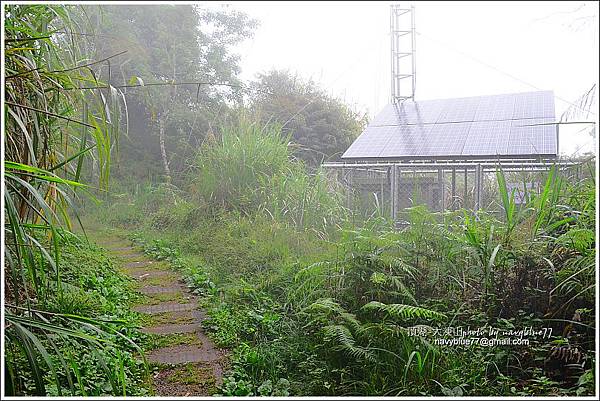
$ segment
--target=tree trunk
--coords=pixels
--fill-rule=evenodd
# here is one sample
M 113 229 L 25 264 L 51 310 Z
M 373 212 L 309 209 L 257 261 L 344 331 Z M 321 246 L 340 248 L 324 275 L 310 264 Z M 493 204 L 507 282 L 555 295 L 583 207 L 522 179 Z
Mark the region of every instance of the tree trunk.
M 165 178 L 167 183 L 171 183 L 171 174 L 168 161 L 165 144 L 165 129 L 169 115 L 174 103 L 177 92 L 177 85 L 172 85 L 170 91 L 170 97 L 168 105 L 166 108 L 163 108 L 164 112 L 160 115 L 158 120 L 159 128 L 159 140 L 160 144 L 161 156 L 165 173 Z M 176 71 L 176 65 L 173 54 L 173 71 L 172 82 L 175 83 Z
M 166 152 L 165 141 L 165 130 L 167 115 L 159 116 L 159 140 L 160 144 L 161 156 L 165 173 L 167 183 L 171 181 L 171 175 L 167 156 Z

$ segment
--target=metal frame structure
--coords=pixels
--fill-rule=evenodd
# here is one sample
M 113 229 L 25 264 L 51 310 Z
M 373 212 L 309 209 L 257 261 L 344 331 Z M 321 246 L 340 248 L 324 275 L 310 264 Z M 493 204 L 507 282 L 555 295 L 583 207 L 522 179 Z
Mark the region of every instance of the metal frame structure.
M 391 162 L 387 161 L 377 162 L 334 162 L 324 163 L 322 166 L 328 169 L 342 171 L 358 171 L 374 173 L 383 177 L 379 183 L 373 182 L 372 185 L 381 185 L 381 193 L 383 198 L 385 180 L 389 189 L 390 217 L 396 222 L 399 209 L 399 194 L 398 187 L 402 176 L 406 177 L 410 174 L 430 174 L 432 178 L 437 175 L 438 191 L 441 212 L 445 210 L 445 175 L 450 173 L 449 192 L 452 209 L 458 196 L 457 191 L 457 174 L 464 174 L 464 180 L 465 200 L 467 196 L 467 177 L 471 174 L 474 187 L 473 210 L 478 211 L 483 206 L 483 197 L 482 193 L 484 174 L 494 173 L 499 169 L 505 172 L 519 172 L 528 173 L 549 171 L 554 165 L 561 169 L 581 165 L 587 161 L 573 161 L 554 159 L 541 160 L 519 159 L 461 161 L 453 160 L 421 161 L 406 162 L 400 161 Z M 353 174 L 349 174 L 346 181 L 349 186 L 356 185 Z
M 414 6 L 407 8 L 403 8 L 396 4 L 390 6 L 391 61 L 391 103 L 396 104 L 407 99 L 414 99 L 416 83 L 416 62 L 415 55 L 416 51 Z M 410 34 L 410 50 L 402 48 L 401 41 Z M 409 66 L 403 66 L 402 59 L 410 56 L 410 62 Z M 410 88 L 406 88 L 401 81 L 411 78 Z M 410 17 L 410 27 L 405 26 L 407 17 Z
M 459 204 L 464 208 L 467 203 L 475 212 L 484 206 L 484 184 L 491 182 L 486 175 L 497 171 L 531 173 L 547 171 L 557 165 L 559 170 L 584 163 L 562 160 L 555 154 L 504 155 L 490 156 L 458 156 L 449 154 L 441 156 L 415 156 L 384 158 L 375 157 L 345 158 L 340 162 L 329 162 L 321 165 L 327 169 L 336 170 L 342 174 L 338 176 L 339 181 L 348 188 L 348 205 L 356 188 L 360 194 L 379 192 L 381 199 L 375 198 L 382 211 L 387 197 L 391 218 L 397 223 L 398 212 L 412 204 L 421 203 L 416 193 L 426 191 L 426 202 L 444 212 L 448 195 L 450 208 L 455 209 Z M 396 106 L 407 100 L 414 100 L 416 83 L 415 36 L 415 20 L 414 7 L 404 8 L 396 4 L 390 8 L 391 59 L 391 103 Z M 462 184 L 464 191 L 461 201 L 457 191 Z M 556 138 L 558 154 L 558 135 L 559 123 L 551 123 L 556 125 Z M 399 187 L 411 189 L 413 193 L 405 191 L 400 195 Z M 457 181 L 457 173 L 464 176 L 464 181 Z

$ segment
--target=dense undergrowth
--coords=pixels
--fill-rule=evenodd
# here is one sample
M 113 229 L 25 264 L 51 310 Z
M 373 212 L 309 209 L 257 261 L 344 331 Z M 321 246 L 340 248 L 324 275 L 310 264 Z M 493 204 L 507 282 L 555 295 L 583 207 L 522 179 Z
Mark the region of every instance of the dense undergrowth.
M 253 117 L 230 108 L 230 114 L 242 114 L 240 122 L 208 136 L 187 170 L 172 183 L 143 183 L 123 178 L 108 190 L 111 166 L 121 129 L 129 127 L 125 93 L 112 86 L 110 60 L 125 51 L 93 61 L 92 43 L 72 39 L 88 29 L 83 9 L 62 5 L 15 4 L 5 7 L 5 63 L 4 246 L 4 393 L 8 395 L 148 395 L 148 368 L 140 358 L 141 348 L 150 349 L 160 340 L 141 334 L 136 326 L 139 318 L 128 309 L 135 291 L 102 250 L 73 236 L 73 209 L 82 194 L 95 191 L 104 202 L 85 205 L 84 214 L 104 226 L 116 227 L 143 246 L 148 254 L 181 270 L 211 316 L 205 326 L 218 345 L 232 349 L 232 368 L 219 391 L 225 395 L 585 395 L 594 394 L 596 196 L 592 161 L 582 180 L 578 174 L 552 169 L 541 181 L 541 191 L 519 206 L 507 190 L 503 172 L 498 171 L 495 212 L 461 210 L 438 214 L 417 205 L 408 211 L 409 226 L 399 231 L 377 212 L 368 218 L 346 208 L 337 182 L 324 171 L 311 172 L 298 160 L 279 126 L 253 123 Z M 509 344 L 482 343 L 483 338 L 514 341 Z M 100 64 L 108 70 L 107 82 L 101 82 Z M 217 46 L 223 61 L 234 62 Z M 125 78 L 145 85 L 139 76 Z M 325 112 L 320 118 L 334 126 Z M 181 165 L 189 161 L 177 153 Z M 467 345 L 463 340 L 481 340 Z
M 148 369 L 141 356 L 139 345 L 146 336 L 139 331 L 138 318 L 128 307 L 136 297 L 131 281 L 116 270 L 116 266 L 103 249 L 75 237 L 65 237 L 61 243 L 61 290 L 52 285 L 32 313 L 41 323 L 34 325 L 17 314 L 26 307 L 8 306 L 15 315 L 8 320 L 14 328 L 16 335 L 7 337 L 6 349 L 7 373 L 6 394 L 29 394 L 42 389 L 48 395 L 98 396 L 117 395 L 149 395 Z M 27 361 L 27 354 L 21 351 L 20 335 L 32 341 L 35 350 L 39 352 L 37 361 Z M 32 334 L 38 325 L 50 334 L 39 338 Z M 33 364 L 39 371 L 29 369 Z
M 122 92 L 108 84 L 104 93 L 84 86 L 82 82 L 103 86 L 86 63 L 85 43 L 73 41 L 69 32 L 86 30 L 75 22 L 75 9 L 65 5 L 13 4 L 5 7 L 3 51 L 5 100 L 3 112 L 3 206 L 4 210 L 3 233 L 3 324 L 3 394 L 10 396 L 79 395 L 142 395 L 147 393 L 145 364 L 138 357 L 141 350 L 135 343 L 140 334 L 134 326 L 136 320 L 127 307 L 133 293 L 127 281 L 118 273 L 102 251 L 73 236 L 74 221 L 70 217 L 74 200 L 92 184 L 104 189 L 108 182 L 111 160 L 111 149 L 119 137 Z M 95 180 L 83 180 L 83 167 L 93 167 Z
M 539 194 L 532 194 L 526 205 L 516 205 L 505 187 L 503 172 L 498 171 L 500 217 L 495 213 L 459 211 L 435 214 L 418 205 L 410 210 L 410 226 L 397 232 L 383 217 L 361 220 L 343 207 L 341 194 L 324 174 L 308 175 L 302 164 L 291 159 L 286 139 L 279 136 L 277 128 L 259 129 L 246 121 L 222 131 L 220 138 L 209 142 L 200 150 L 187 182 L 179 185 L 149 184 L 116 187 L 100 208 L 88 208 L 87 215 L 118 228 L 144 246 L 148 255 L 168 261 L 183 272 L 191 286 L 200 294 L 210 317 L 206 326 L 217 345 L 233 349 L 232 368 L 220 391 L 226 395 L 593 395 L 595 308 L 595 192 L 593 172 L 578 182 L 551 169 Z M 488 334 L 469 334 L 461 338 L 508 338 L 513 344 L 441 344 L 440 339 L 458 341 L 462 330 L 481 330 Z

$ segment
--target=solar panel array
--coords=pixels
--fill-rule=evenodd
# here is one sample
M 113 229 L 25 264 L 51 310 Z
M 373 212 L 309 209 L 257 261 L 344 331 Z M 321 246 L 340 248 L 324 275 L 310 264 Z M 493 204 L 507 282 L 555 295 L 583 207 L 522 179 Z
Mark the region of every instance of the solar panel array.
M 508 156 L 516 157 L 537 155 L 552 156 L 557 154 L 556 124 L 540 125 L 555 122 L 554 99 L 552 90 L 512 94 L 423 101 L 406 101 L 397 105 L 387 105 L 373 120 L 341 157 L 346 159 L 393 158 L 487 157 Z

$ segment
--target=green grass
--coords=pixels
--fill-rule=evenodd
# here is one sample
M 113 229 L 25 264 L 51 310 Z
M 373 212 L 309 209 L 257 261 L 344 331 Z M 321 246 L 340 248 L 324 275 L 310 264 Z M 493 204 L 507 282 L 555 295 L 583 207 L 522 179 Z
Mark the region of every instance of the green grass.
M 190 186 L 189 191 L 195 202 L 191 205 L 181 204 L 174 212 L 170 211 L 158 225 L 154 220 L 155 226 L 161 227 L 179 216 L 189 225 L 196 205 L 206 205 L 216 213 L 222 209 L 239 212 L 243 215 L 253 215 L 260 214 L 271 219 L 275 223 L 284 223 L 297 229 L 314 230 L 321 235 L 349 212 L 343 207 L 341 195 L 329 188 L 337 183 L 328 178 L 324 172 L 319 171 L 315 174 L 309 175 L 306 168 L 302 162 L 292 158 L 293 149 L 289 144 L 289 138 L 284 137 L 278 125 L 265 125 L 253 121 L 247 116 L 241 116 L 237 122 L 223 127 L 218 138 L 206 141 L 196 156 L 196 161 L 190 177 Z M 155 217 L 164 216 L 160 212 Z
M 212 368 L 208 367 L 204 368 L 193 364 L 187 364 L 186 366 L 178 369 L 168 378 L 168 381 L 175 383 L 183 383 L 189 385 L 201 385 L 209 387 L 215 387 L 215 379 L 212 372 Z
M 342 213 L 335 217 L 316 211 L 328 224 L 298 224 L 298 219 L 266 212 L 261 206 L 271 197 L 278 198 L 273 210 L 284 210 L 288 197 L 271 184 L 297 175 L 296 167 L 282 168 L 278 157 L 269 167 L 259 155 L 249 174 L 233 178 L 247 148 L 249 154 L 267 150 L 242 144 L 260 134 L 244 125 L 241 132 L 224 132 L 226 143 L 217 141 L 202 149 L 202 161 L 191 174 L 195 178 L 222 172 L 225 184 L 217 197 L 210 186 L 186 191 L 159 187 L 92 213 L 127 232 L 149 257 L 168 262 L 183 275 L 199 296 L 209 316 L 204 326 L 217 345 L 233 349 L 231 369 L 220 392 L 225 395 L 508 395 L 593 394 L 589 375 L 596 363 L 591 343 L 594 324 L 593 271 L 595 252 L 595 189 L 591 178 L 576 182 L 550 172 L 540 195 L 532 196 L 527 206 L 517 208 L 503 185 L 503 172 L 498 172 L 499 189 L 497 202 L 503 214 L 461 210 L 440 216 L 418 206 L 406 211 L 412 225 L 398 232 L 383 218 L 359 220 Z M 529 347 L 497 346 L 446 347 L 432 344 L 432 338 L 409 335 L 411 328 L 422 324 L 441 330 L 449 326 L 534 328 L 552 327 L 554 335 L 548 339 L 533 338 Z M 571 372 L 563 363 L 558 371 L 549 370 L 544 361 L 565 341 L 585 355 L 582 369 Z M 577 334 L 564 334 L 574 318 L 581 329 Z M 138 219 L 119 221 L 125 208 Z M 267 134 L 270 146 L 283 146 L 275 136 Z M 230 160 L 231 166 L 220 165 L 217 156 Z M 238 198 L 240 194 L 256 197 Z
M 138 281 L 140 287 L 147 286 L 161 286 L 159 285 L 165 286 L 178 283 L 178 277 L 174 274 L 170 274 L 168 275 L 164 275 L 152 277 L 151 276 L 143 278 Z M 154 271 L 154 266 L 153 269 Z

